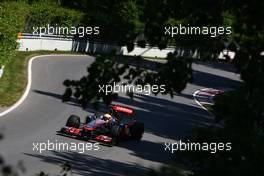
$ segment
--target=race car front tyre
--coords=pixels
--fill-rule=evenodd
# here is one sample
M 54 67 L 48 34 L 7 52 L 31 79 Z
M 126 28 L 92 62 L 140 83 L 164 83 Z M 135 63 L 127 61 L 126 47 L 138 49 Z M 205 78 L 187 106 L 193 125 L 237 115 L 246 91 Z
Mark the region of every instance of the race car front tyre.
M 141 140 L 142 137 L 144 132 L 144 123 L 139 122 L 135 122 L 131 127 L 130 125 L 130 132 L 131 138 L 137 140 Z
M 71 115 L 68 119 L 66 123 L 66 126 L 69 127 L 79 128 L 80 126 L 80 117 L 79 117 L 75 115 Z

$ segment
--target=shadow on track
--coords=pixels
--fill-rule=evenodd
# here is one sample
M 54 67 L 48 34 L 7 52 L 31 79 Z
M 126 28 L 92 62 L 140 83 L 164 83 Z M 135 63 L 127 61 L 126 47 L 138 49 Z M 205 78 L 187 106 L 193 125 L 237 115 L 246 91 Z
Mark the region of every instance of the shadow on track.
M 206 126 L 214 122 L 213 121 L 211 116 L 208 113 L 202 109 L 198 107 L 192 106 L 182 103 L 177 102 L 173 102 L 169 100 L 157 97 L 153 97 L 144 95 L 136 95 L 134 99 L 132 100 L 128 98 L 123 97 L 119 97 L 117 101 L 119 103 L 134 107 L 135 109 L 136 118 L 140 121 L 143 121 L 145 124 L 145 131 L 158 136 L 162 137 L 176 140 L 181 139 L 186 136 L 188 132 L 193 128 L 191 127 L 200 126 Z
M 85 176 L 88 175 L 96 176 L 94 175 L 107 176 L 114 176 L 125 175 L 130 176 L 135 175 L 139 176 L 148 174 L 149 169 L 145 168 L 138 164 L 132 163 L 125 163 L 116 161 L 109 159 L 104 159 L 95 157 L 88 154 L 83 154 L 76 152 L 64 152 L 52 151 L 51 154 L 53 156 L 38 154 L 31 154 L 25 153 L 25 155 L 37 158 L 47 163 L 62 165 L 62 164 L 67 162 L 72 164 L 73 174 L 77 174 Z
M 231 88 L 239 86 L 242 83 L 239 81 L 233 80 L 229 78 L 224 77 L 212 74 L 200 71 L 194 70 L 193 71 L 193 79 L 192 84 L 204 87 L 213 87 L 211 88 L 220 87 L 227 87 Z
M 174 160 L 176 155 L 172 155 L 170 152 L 166 151 L 165 150 L 165 143 L 164 145 L 165 140 L 163 143 L 159 142 L 158 143 L 149 141 L 142 139 L 144 140 L 139 141 L 135 141 L 133 140 L 120 143 L 118 147 L 125 148 L 131 151 L 130 154 L 132 155 L 146 160 L 153 161 L 165 164 L 169 164 L 170 163 Z

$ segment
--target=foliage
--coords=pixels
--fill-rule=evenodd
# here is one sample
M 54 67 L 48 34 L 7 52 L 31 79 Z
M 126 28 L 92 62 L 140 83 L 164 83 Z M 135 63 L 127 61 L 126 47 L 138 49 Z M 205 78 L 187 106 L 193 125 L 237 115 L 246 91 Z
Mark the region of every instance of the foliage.
M 82 25 L 82 20 L 84 20 L 84 14 L 80 11 L 68 9 L 61 7 L 57 5 L 41 2 L 37 2 L 39 3 L 32 3 L 30 6 L 30 12 L 27 17 L 27 21 L 25 26 L 25 30 L 32 33 L 33 27 L 44 27 L 48 25 L 53 26 L 64 26 L 69 27 L 74 26 L 78 26 Z
M 27 8 L 26 4 L 22 3 L 10 2 L 9 3 L 5 2 L 4 3 L 0 3 L 0 66 L 8 63 L 10 58 L 17 46 L 17 42 L 16 41 L 18 32 L 22 30 L 25 20 L 25 14 L 27 14 Z
M 213 127 L 194 132 L 193 140 L 201 141 L 210 138 L 218 142 L 223 142 L 227 141 L 232 142 L 232 150 L 228 152 L 221 152 L 215 155 L 201 154 L 187 154 L 192 163 L 191 167 L 199 168 L 194 175 L 205 176 L 214 175 L 218 176 L 222 175 L 231 176 L 235 175 L 244 176 L 250 175 L 259 176 L 264 174 L 264 163 L 262 159 L 264 155 L 263 128 L 264 111 L 263 94 L 264 86 L 263 82 L 264 72 L 264 56 L 260 54 L 263 49 L 263 33 L 264 29 L 263 21 L 259 17 L 264 15 L 262 9 L 264 5 L 263 1 L 253 1 L 249 2 L 241 1 L 237 3 L 226 2 L 229 12 L 234 20 L 233 21 L 234 34 L 231 39 L 238 47 L 231 48 L 236 52 L 234 63 L 241 74 L 242 85 L 236 90 L 219 95 L 215 97 L 215 104 L 213 110 L 215 114 L 216 122 L 220 122 L 224 125 L 221 128 Z
M 77 103 L 81 104 L 84 108 L 91 103 L 97 107 L 98 107 L 98 103 L 102 100 L 106 104 L 108 105 L 119 96 L 118 94 L 114 93 L 105 94 L 107 93 L 100 91 L 100 86 L 107 85 L 114 86 L 114 83 L 141 85 L 156 85 L 160 88 L 160 85 L 165 85 L 166 91 L 162 94 L 169 94 L 173 97 L 174 94 L 179 93 L 184 89 L 187 83 L 190 79 L 192 74 L 191 68 L 191 64 L 192 60 L 187 58 L 179 57 L 174 56 L 173 54 L 169 54 L 167 58 L 169 61 L 165 64 L 160 64 L 156 69 L 152 68 L 143 68 L 140 64 L 145 63 L 140 57 L 136 59 L 139 64 L 135 67 L 129 66 L 129 62 L 125 63 L 120 62 L 119 56 L 100 56 L 96 58 L 95 62 L 87 69 L 88 75 L 76 81 L 74 80 L 65 80 L 64 84 L 67 88 L 63 96 L 63 101 L 70 101 L 72 96 L 77 100 Z M 160 93 L 159 89 L 156 94 Z M 121 59 L 124 62 L 124 58 Z
M 52 2 L 48 3 L 45 1 L 36 2 L 18 1 L 5 1 L 0 3 L 0 65 L 7 65 L 14 53 L 14 52 L 18 45 L 16 41 L 18 32 L 32 32 L 34 27 L 46 26 L 48 24 L 56 26 L 56 25 L 67 26 L 75 26 L 82 25 L 82 21 L 84 20 L 84 15 L 82 12 L 61 7 Z
M 134 47 L 134 43 L 137 36 L 141 33 L 144 26 L 140 19 L 142 12 L 142 8 L 138 4 L 137 0 L 120 0 L 106 1 L 92 0 L 94 1 L 89 1 L 85 7 L 84 11 L 91 20 L 86 24 L 89 25 L 100 26 L 100 39 L 102 40 L 109 41 L 107 40 L 118 42 L 118 44 L 122 46 L 124 45 L 128 46 L 129 51 L 132 51 Z
M 145 24 L 145 34 L 148 41 L 153 46 L 157 45 L 160 49 L 164 49 L 168 45 L 177 45 L 178 47 L 187 48 L 193 50 L 197 50 L 202 54 L 209 52 L 212 54 L 220 53 L 218 52 L 224 47 L 223 40 L 228 36 L 220 36 L 213 38 L 208 35 L 179 35 L 172 37 L 164 35 L 165 30 L 164 29 L 165 26 L 177 26 L 181 24 L 185 26 L 193 26 L 197 27 L 208 26 L 224 26 L 224 17 L 222 13 L 222 5 L 223 1 L 219 0 L 212 2 L 204 0 L 195 1 L 187 0 L 164 0 L 160 1 L 150 0 L 146 0 L 145 9 L 143 17 Z
M 129 44 L 134 44 L 135 37 L 136 38 L 139 34 L 143 26 L 139 19 L 142 12 L 141 11 L 137 5 L 135 1 L 129 0 L 131 1 L 117 3 L 114 8 L 117 9 L 114 11 L 113 18 L 114 23 L 115 21 L 115 26 L 118 31 L 118 40 L 120 44 L 121 45 L 125 45 L 129 46 Z M 128 51 L 132 51 L 134 49 L 132 49 Z M 117 36 L 114 37 L 117 38 Z
M 69 101 L 72 95 L 77 99 L 79 104 L 80 104 L 85 108 L 90 101 L 96 108 L 100 100 L 102 99 L 105 103 L 109 105 L 113 99 L 115 99 L 117 95 L 111 93 L 107 95 L 103 92 L 99 92 L 99 85 L 112 85 L 116 82 L 119 82 L 121 79 L 121 77 L 124 73 L 126 71 L 127 65 L 121 64 L 116 61 L 116 59 L 109 56 L 104 57 L 97 57 L 96 60 L 87 70 L 89 73 L 88 75 L 83 77 L 78 81 L 70 80 L 65 80 L 63 84 L 67 87 L 67 88 L 63 96 L 63 101 Z
M 243 86 L 237 90 L 218 95 L 215 98 L 215 104 L 213 108 L 217 121 L 221 121 L 224 126 L 220 127 L 213 126 L 208 128 L 202 128 L 195 130 L 190 140 L 194 142 L 221 142 L 225 143 L 230 142 L 232 143 L 232 151 L 218 151 L 215 155 L 207 152 L 188 152 L 183 155 L 189 159 L 188 167 L 192 168 L 195 176 L 208 176 L 212 175 L 219 176 L 225 175 L 229 176 L 238 175 L 243 176 L 252 175 L 256 176 L 263 175 L 264 171 L 263 169 L 264 163 L 262 159 L 264 156 L 263 127 L 263 108 L 259 112 L 259 106 L 263 106 L 263 104 L 256 106 L 251 104 L 259 100 L 250 98 L 250 94 L 247 93 L 247 89 Z

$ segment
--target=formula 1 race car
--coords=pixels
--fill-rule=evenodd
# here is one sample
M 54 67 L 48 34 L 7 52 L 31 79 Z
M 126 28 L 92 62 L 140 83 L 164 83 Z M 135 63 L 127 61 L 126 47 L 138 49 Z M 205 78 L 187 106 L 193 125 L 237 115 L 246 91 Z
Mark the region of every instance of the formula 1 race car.
M 109 112 L 105 113 L 95 113 L 94 115 L 86 117 L 86 121 L 83 123 L 80 122 L 80 117 L 75 115 L 71 115 L 68 119 L 65 126 L 61 128 L 61 130 L 57 133 L 64 135 L 68 135 L 77 137 L 82 139 L 99 141 L 100 142 L 111 145 L 111 146 L 116 145 L 122 140 L 130 139 L 141 140 L 144 132 L 144 124 L 135 120 L 134 115 L 134 110 L 128 107 L 117 105 L 110 105 Z

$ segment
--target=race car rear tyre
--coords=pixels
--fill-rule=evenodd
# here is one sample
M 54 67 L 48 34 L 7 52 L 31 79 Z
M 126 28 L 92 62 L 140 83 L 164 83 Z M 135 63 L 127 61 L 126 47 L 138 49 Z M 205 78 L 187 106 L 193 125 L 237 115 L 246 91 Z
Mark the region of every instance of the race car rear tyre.
M 80 117 L 79 117 L 75 115 L 71 115 L 68 119 L 66 123 L 66 126 L 69 127 L 79 128 L 80 126 Z
M 120 135 L 120 129 L 119 125 L 113 125 L 111 129 L 111 135 L 115 137 L 119 137 Z
M 117 137 L 112 137 L 112 141 L 110 145 L 113 146 L 117 146 L 119 143 L 119 138 Z
M 112 146 L 117 145 L 118 145 L 120 136 L 120 129 L 119 125 L 114 125 L 113 127 L 112 125 L 111 132 L 112 140 L 111 144 Z
M 140 122 L 136 122 L 131 126 L 130 127 L 130 132 L 131 138 L 137 140 L 141 140 L 142 137 L 144 132 L 144 124 Z

